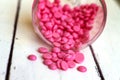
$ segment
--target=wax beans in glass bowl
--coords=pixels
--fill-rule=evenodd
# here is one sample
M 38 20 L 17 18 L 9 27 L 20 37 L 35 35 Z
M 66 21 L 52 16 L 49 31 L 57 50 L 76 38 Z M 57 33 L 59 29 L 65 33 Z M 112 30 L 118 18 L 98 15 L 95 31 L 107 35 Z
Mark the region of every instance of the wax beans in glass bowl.
M 64 50 L 71 49 L 82 49 L 88 46 L 94 42 L 100 35 L 102 33 L 105 26 L 107 14 L 105 1 L 103 0 L 34 0 L 32 8 L 32 18 L 33 26 L 37 35 L 41 38 L 47 43 L 52 46 L 57 45 L 63 49 Z

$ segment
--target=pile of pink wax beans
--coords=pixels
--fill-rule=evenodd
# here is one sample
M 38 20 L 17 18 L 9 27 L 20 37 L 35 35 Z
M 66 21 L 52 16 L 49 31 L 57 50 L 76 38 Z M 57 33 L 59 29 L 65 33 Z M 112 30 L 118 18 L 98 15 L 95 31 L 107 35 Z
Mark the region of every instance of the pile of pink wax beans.
M 84 56 L 80 51 L 79 53 L 79 48 L 85 43 L 89 41 L 90 37 L 90 31 L 92 30 L 93 26 L 94 20 L 97 14 L 97 12 L 99 8 L 96 4 L 88 4 L 77 6 L 76 6 L 73 8 L 72 8 L 67 4 L 63 5 L 63 7 L 60 3 L 60 0 L 54 0 L 54 2 L 50 2 L 49 0 L 39 0 L 39 2 L 37 6 L 36 16 L 37 16 L 39 23 L 39 30 L 46 40 L 48 40 L 53 45 L 51 51 L 44 47 L 41 47 L 37 50 L 42 54 L 43 62 L 43 63 L 49 67 L 50 69 L 54 70 L 58 69 L 62 70 L 66 70 L 69 68 L 74 68 L 77 62 L 79 64 L 83 62 L 84 58 Z M 83 72 L 87 71 L 85 70 L 87 69 L 83 66 L 79 66 L 77 69 Z

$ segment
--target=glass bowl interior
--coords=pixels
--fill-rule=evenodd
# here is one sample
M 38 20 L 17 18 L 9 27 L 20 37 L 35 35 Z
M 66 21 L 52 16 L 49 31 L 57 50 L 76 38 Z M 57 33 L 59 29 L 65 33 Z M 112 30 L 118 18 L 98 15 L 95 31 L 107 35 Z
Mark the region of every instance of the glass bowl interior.
M 61 0 L 61 4 L 63 5 L 68 4 L 72 7 L 80 5 L 88 4 L 92 4 L 93 3 L 98 5 L 99 7 L 97 14 L 94 21 L 92 30 L 90 32 L 90 37 L 89 41 L 88 41 L 83 44 L 81 44 L 83 45 L 79 48 L 82 49 L 90 45 L 91 44 L 99 37 L 103 30 L 105 26 L 107 15 L 107 10 L 106 5 L 104 0 Z M 40 0 L 34 0 L 34 2 L 32 8 L 32 20 L 35 31 L 39 37 L 45 41 L 47 43 L 52 46 L 53 44 L 45 38 L 41 32 L 41 30 L 39 25 L 39 21 L 36 15 L 36 11 L 39 10 L 37 8 L 39 1 Z

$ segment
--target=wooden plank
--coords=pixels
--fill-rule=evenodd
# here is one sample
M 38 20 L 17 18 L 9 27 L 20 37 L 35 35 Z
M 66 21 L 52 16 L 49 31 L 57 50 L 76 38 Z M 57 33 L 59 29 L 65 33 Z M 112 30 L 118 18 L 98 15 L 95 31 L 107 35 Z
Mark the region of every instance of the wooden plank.
M 61 80 L 101 80 L 99 73 L 97 69 L 97 67 L 93 59 L 93 57 L 89 48 L 85 48 L 87 49 L 82 50 L 82 54 L 83 52 L 85 56 L 85 60 L 82 64 L 78 64 L 76 67 L 76 68 L 72 69 L 69 70 L 64 72 L 65 71 L 61 71 Z M 82 65 L 83 65 L 87 67 L 87 72 L 86 73 L 82 73 L 76 70 L 76 69 L 78 65 L 79 66 Z
M 4 80 L 5 78 L 6 70 L 9 56 L 11 45 L 13 32 L 14 26 L 14 21 L 16 12 L 17 0 L 13 0 L 9 2 L 7 1 L 9 0 L 2 0 L 0 3 L 0 80 Z
M 43 66 L 42 59 L 41 60 L 40 56 L 37 51 L 36 51 L 38 47 L 43 46 L 48 47 L 50 47 L 37 37 L 35 33 L 34 34 L 31 18 L 31 9 L 32 1 L 28 0 L 22 0 L 20 13 L 18 22 L 18 26 L 16 35 L 15 46 L 14 44 L 13 58 L 11 67 L 10 76 L 10 80 L 38 80 L 36 79 L 45 80 L 67 80 L 65 79 L 71 80 L 75 79 L 76 80 L 80 79 L 81 80 L 100 80 L 100 78 L 96 70 L 96 66 L 93 59 L 90 51 L 89 48 L 88 48 L 83 51 L 85 54 L 85 58 L 86 56 L 85 62 L 81 65 L 84 65 L 88 67 L 88 72 L 86 73 L 81 73 L 76 70 L 77 69 L 72 69 L 65 72 L 63 71 L 58 71 L 60 70 L 55 71 L 49 70 L 44 64 Z M 30 62 L 27 58 L 27 56 L 30 54 L 34 54 L 38 56 L 38 57 L 37 61 L 33 62 Z
M 119 45 L 120 37 L 119 38 L 120 30 L 120 14 L 119 16 L 120 12 L 120 3 L 117 2 L 117 0 L 106 0 L 108 12 L 108 16 L 107 21 L 105 28 L 105 29 L 102 34 L 98 39 L 93 45 L 94 51 L 96 55 L 98 61 L 104 75 L 105 79 L 106 80 L 120 80 L 120 62 L 119 64 L 120 58 L 120 43 Z

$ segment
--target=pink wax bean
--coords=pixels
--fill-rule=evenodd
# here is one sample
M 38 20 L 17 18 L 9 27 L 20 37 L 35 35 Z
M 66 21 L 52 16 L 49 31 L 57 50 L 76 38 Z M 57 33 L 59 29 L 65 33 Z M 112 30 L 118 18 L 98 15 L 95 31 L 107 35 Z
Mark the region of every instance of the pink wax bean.
M 55 12 L 54 15 L 55 18 L 61 18 L 62 14 L 59 12 Z
M 68 41 L 69 40 L 65 37 L 63 37 L 61 43 L 67 43 Z
M 65 4 L 63 7 L 64 12 L 65 11 L 67 11 L 71 10 L 69 5 Z
M 69 68 L 74 68 L 75 66 L 75 62 L 73 61 L 68 61 L 67 63 Z
M 61 29 L 57 29 L 57 31 L 55 31 L 61 35 L 63 35 L 63 31 Z
M 44 47 L 40 47 L 38 50 L 38 52 L 43 53 L 47 53 L 48 51 L 48 49 Z
M 35 61 L 37 59 L 36 55 L 32 54 L 27 57 L 27 58 L 32 61 Z
M 61 61 L 61 65 L 60 65 L 62 70 L 66 70 L 65 71 L 68 69 L 68 65 L 67 62 L 63 61 Z
M 52 44 L 56 47 L 60 47 L 62 45 L 60 43 L 56 42 L 55 42 Z
M 54 0 L 56 4 L 57 2 L 59 5 L 60 1 L 61 0 Z
M 41 16 L 44 18 L 49 18 L 49 17 L 47 13 L 46 13 Z
M 77 33 L 73 32 L 75 33 L 72 33 L 72 34 L 75 39 L 79 37 Z
M 57 53 L 61 51 L 60 48 L 56 47 L 54 47 L 53 46 L 52 51 Z
M 47 13 L 51 13 L 50 12 L 48 8 L 45 8 L 42 12 L 43 14 Z
M 51 11 L 53 12 L 51 13 L 54 13 L 58 11 L 58 8 L 54 6 Z
M 46 4 L 48 8 L 52 8 L 53 6 L 53 4 L 49 1 L 47 1 Z
M 70 53 L 74 54 L 75 52 L 74 51 L 70 49 L 70 50 L 67 51 L 68 54 L 72 54 Z
M 42 9 L 41 10 L 45 9 L 45 3 L 44 2 L 40 2 L 42 3 L 38 4 L 38 9 Z
M 46 59 L 42 62 L 46 65 L 49 65 L 53 63 L 52 60 L 48 59 Z
M 64 57 L 65 62 L 66 61 L 70 61 L 73 60 L 73 56 L 69 54 L 66 54 Z
M 76 32 L 79 32 L 80 31 L 80 27 L 78 26 L 73 26 L 73 30 Z
M 88 69 L 84 66 L 78 66 L 77 70 L 81 72 L 86 72 L 87 70 Z
M 56 63 L 56 64 L 59 69 L 61 69 L 61 61 L 63 60 L 59 59 Z
M 50 68 L 48 69 L 54 70 L 58 69 L 57 68 L 56 64 L 54 63 L 50 64 L 48 67 Z
M 81 53 L 77 52 L 75 55 L 75 62 L 80 63 L 82 63 L 84 60 L 84 55 Z
M 58 25 L 54 25 L 53 30 L 57 30 L 58 29 Z
M 52 53 L 52 58 L 57 57 L 57 53 Z
M 53 57 L 51 60 L 55 62 L 58 61 L 58 57 Z
M 59 38 L 56 38 L 54 42 L 60 42 L 61 41 L 61 37 L 57 37 Z
M 55 32 L 52 34 L 54 38 L 59 38 L 60 37 L 59 33 L 55 33 Z
M 46 22 L 45 25 L 47 29 L 51 30 L 53 27 L 52 23 L 50 22 Z
M 36 14 L 39 20 L 40 18 L 41 20 L 41 15 L 38 11 Z
M 69 32 L 65 32 L 64 35 L 65 37 L 69 37 L 70 35 L 70 33 Z
M 67 19 L 67 16 L 66 15 L 62 15 L 61 18 L 62 22 L 63 21 Z
M 47 39 L 51 42 L 54 42 L 54 38 L 49 38 Z
M 48 53 L 44 54 L 41 56 L 45 59 L 51 59 L 52 57 L 52 55 Z
M 70 49 L 70 45 L 68 44 L 64 44 L 62 49 L 65 50 L 69 50 Z

